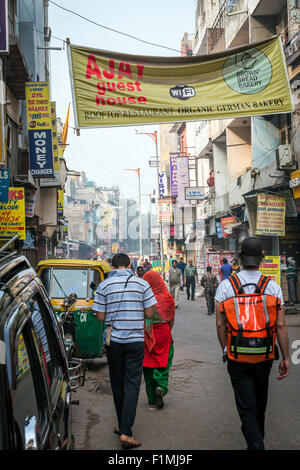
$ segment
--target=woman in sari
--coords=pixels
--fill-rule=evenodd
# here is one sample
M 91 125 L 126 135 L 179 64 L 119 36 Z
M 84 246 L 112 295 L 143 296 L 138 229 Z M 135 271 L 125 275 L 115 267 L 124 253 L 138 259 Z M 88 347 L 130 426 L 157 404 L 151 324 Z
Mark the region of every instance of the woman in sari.
M 163 396 L 165 396 L 168 390 L 169 369 L 170 370 L 174 353 L 173 342 L 171 332 L 174 323 L 175 309 L 175 303 L 164 282 L 160 275 L 153 271 L 149 271 L 142 276 L 149 284 L 156 298 L 155 314 L 151 320 L 145 320 L 145 355 L 143 365 L 143 371 L 146 387 L 146 391 L 149 404 L 156 404 L 157 408 L 162 408 L 164 405 Z

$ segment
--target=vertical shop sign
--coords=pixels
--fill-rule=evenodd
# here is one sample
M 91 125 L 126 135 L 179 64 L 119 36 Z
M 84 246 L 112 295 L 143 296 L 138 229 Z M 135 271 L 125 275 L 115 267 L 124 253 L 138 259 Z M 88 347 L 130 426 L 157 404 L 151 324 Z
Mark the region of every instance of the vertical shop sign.
M 158 200 L 158 218 L 159 222 L 162 222 L 169 223 L 173 221 L 172 204 L 172 199 L 171 197 L 167 197 Z
M 21 241 L 26 239 L 25 220 L 25 199 L 24 188 L 9 187 L 8 203 L 0 203 L 0 237 L 12 237 L 18 235 Z
M 25 84 L 26 94 L 27 119 L 29 146 L 30 164 L 30 170 L 33 177 L 38 178 L 54 178 L 53 150 L 52 149 L 52 134 L 51 115 L 49 92 L 49 84 L 46 82 L 29 82 Z
M 159 198 L 166 197 L 168 194 L 167 186 L 167 182 L 166 173 L 162 173 L 164 172 L 160 173 L 159 174 Z
M 228 230 L 230 226 L 236 223 L 236 217 L 232 216 L 233 217 L 229 217 L 221 218 L 221 222 L 223 237 L 227 237 L 232 233 Z
M 31 218 L 35 217 L 34 216 L 35 204 L 36 194 L 36 190 L 25 190 L 25 213 L 26 217 Z
M 257 206 L 256 229 L 256 235 L 273 236 L 285 236 L 285 222 L 286 202 L 285 198 L 276 195 L 265 193 L 257 194 Z
M 190 201 L 185 200 L 185 188 L 189 186 L 189 162 L 187 157 L 177 157 L 177 163 L 178 185 L 178 207 L 190 207 Z
M 177 160 L 178 154 L 176 153 L 170 153 L 170 171 L 171 191 L 171 195 L 173 196 L 177 196 L 178 192 L 178 181 L 177 164 Z
M 58 190 L 57 192 L 58 196 L 57 207 L 57 215 L 60 219 L 61 218 L 64 216 L 64 195 L 63 190 Z
M 8 27 L 8 4 L 7 0 L 0 0 L 0 52 L 2 53 L 9 52 L 9 46 Z
M 9 184 L 9 170 L 7 169 L 0 169 L 0 202 L 8 202 Z

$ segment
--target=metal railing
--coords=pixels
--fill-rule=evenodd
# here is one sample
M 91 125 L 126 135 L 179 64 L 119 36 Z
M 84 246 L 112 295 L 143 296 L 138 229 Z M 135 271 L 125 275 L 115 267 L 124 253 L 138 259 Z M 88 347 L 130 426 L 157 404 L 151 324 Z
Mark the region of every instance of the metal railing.
M 215 45 L 216 45 L 222 35 L 224 34 L 225 30 L 226 11 L 227 5 L 227 0 L 225 0 L 222 5 L 216 17 L 212 26 L 211 33 L 211 44 L 213 49 Z

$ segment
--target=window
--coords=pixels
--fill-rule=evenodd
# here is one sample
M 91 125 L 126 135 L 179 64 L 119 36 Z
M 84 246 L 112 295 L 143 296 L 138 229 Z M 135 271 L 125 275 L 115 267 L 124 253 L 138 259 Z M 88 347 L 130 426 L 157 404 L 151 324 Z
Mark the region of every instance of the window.
M 63 375 L 62 365 L 58 350 L 58 345 L 52 325 L 52 321 L 46 306 L 40 296 L 36 294 L 27 304 L 29 309 L 32 313 L 31 318 L 37 338 L 39 342 L 39 348 L 41 352 L 46 374 L 48 386 L 50 390 L 56 388 L 57 381 L 61 379 Z
M 93 298 L 94 294 L 92 289 L 87 287 L 93 280 L 97 289 L 100 279 L 100 273 L 96 270 L 90 270 L 90 276 L 88 276 L 89 272 L 89 269 L 73 269 L 53 268 L 53 272 L 51 277 L 51 269 L 43 269 L 41 273 L 41 279 L 48 294 L 52 298 L 63 299 L 72 293 L 76 294 L 78 298 L 85 299 L 89 296 L 89 298 Z
M 31 416 L 36 416 L 41 433 L 47 421 L 48 413 L 46 392 L 43 383 L 42 372 L 38 356 L 39 355 L 35 336 L 27 323 L 23 329 L 18 335 L 16 339 L 16 356 L 17 360 L 16 367 L 16 390 L 12 390 L 12 396 L 14 417 L 17 428 L 17 437 L 21 436 L 24 443 L 24 427 L 26 417 Z M 18 446 L 22 445 L 19 441 Z

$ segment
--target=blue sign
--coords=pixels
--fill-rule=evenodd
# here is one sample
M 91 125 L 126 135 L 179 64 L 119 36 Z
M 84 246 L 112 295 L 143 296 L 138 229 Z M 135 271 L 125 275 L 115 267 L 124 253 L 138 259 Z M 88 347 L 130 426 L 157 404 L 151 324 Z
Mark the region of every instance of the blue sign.
M 221 221 L 217 221 L 216 219 L 215 223 L 217 235 L 218 238 L 222 238 L 224 237 L 223 234 L 223 230 L 222 226 Z
M 8 202 L 9 184 L 9 170 L 7 169 L 1 169 L 0 172 L 0 202 L 4 202 L 4 203 Z
M 54 173 L 52 143 L 52 129 L 42 129 L 40 130 L 28 130 L 29 144 L 30 166 L 30 172 L 34 178 L 54 178 Z

